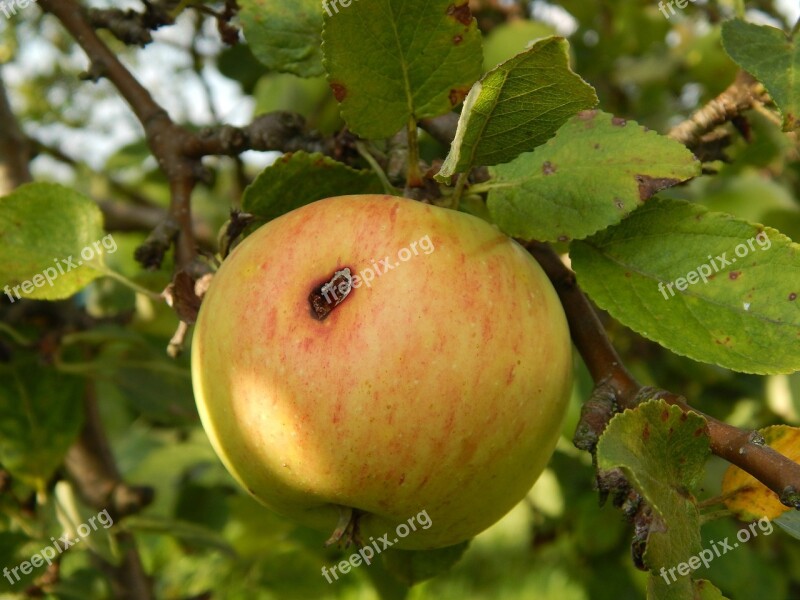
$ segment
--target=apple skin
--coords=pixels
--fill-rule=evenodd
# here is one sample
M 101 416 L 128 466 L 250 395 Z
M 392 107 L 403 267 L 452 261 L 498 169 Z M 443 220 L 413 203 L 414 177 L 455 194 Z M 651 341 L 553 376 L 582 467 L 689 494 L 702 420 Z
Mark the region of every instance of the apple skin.
M 201 420 L 215 450 L 233 477 L 259 501 L 283 516 L 329 533 L 336 526 L 341 506 L 362 510 L 358 531 L 365 542 L 388 533 L 392 543 L 397 525 L 425 510 L 433 523 L 402 538 L 395 548 L 432 549 L 466 541 L 494 523 L 524 497 L 545 466 L 554 449 L 572 385 L 572 353 L 567 323 L 557 295 L 540 267 L 524 249 L 484 221 L 469 215 L 393 196 L 341 196 L 309 204 L 263 225 L 236 247 L 217 272 L 201 305 L 192 346 L 193 387 Z M 399 265 L 355 289 L 320 322 L 311 311 L 309 295 L 347 266 L 354 275 L 387 257 Z M 428 235 L 431 244 L 405 261 L 398 261 L 398 252 Z

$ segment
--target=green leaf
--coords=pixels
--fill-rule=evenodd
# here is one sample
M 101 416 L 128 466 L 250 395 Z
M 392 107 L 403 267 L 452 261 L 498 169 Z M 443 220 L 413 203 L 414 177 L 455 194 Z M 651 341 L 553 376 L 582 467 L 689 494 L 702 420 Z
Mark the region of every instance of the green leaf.
M 542 241 L 564 241 L 583 238 L 620 220 L 659 190 L 696 176 L 700 171 L 700 164 L 683 145 L 645 129 L 632 121 L 626 121 L 598 111 L 585 111 L 569 120 L 551 140 L 531 153 L 523 154 L 510 163 L 494 167 L 496 177 L 488 199 L 489 210 L 495 222 L 507 235 Z
M 702 475 L 709 448 L 705 419 L 693 413 L 686 414 L 661 400 L 653 400 L 617 415 L 612 419 L 598 443 L 597 452 L 598 468 L 606 470 L 621 468 L 629 481 L 646 500 L 653 511 L 651 525 L 647 538 L 644 560 L 651 573 L 648 582 L 649 598 L 681 600 L 692 597 L 692 582 L 687 576 L 677 577 L 675 582 L 667 574 L 667 581 L 659 574 L 662 568 L 668 569 L 674 567 L 700 552 L 701 548 L 699 513 L 691 492 Z
M 399 550 L 389 550 L 382 555 L 387 570 L 398 579 L 407 585 L 411 586 L 423 581 L 437 576 L 451 569 L 461 558 L 469 545 L 469 540 L 456 545 L 434 550 L 417 551 Z
M 671 200 L 652 200 L 620 224 L 571 247 L 572 264 L 582 287 L 598 305 L 631 329 L 675 352 L 698 361 L 716 364 L 739 372 L 764 374 L 785 373 L 800 369 L 800 355 L 797 351 L 800 324 L 800 247 L 774 229 L 755 225 L 681 201 Z
M 800 126 L 800 44 L 779 29 L 770 26 L 748 23 L 739 19 L 733 19 L 722 24 L 722 40 L 725 51 L 741 67 L 762 82 L 782 114 L 784 131 L 790 131 Z
M 59 185 L 44 183 L 33 183 L 21 186 L 9 195 L 0 199 L 0 270 L 0 285 L 5 285 L 4 292 L 10 300 L 16 301 L 20 297 L 53 300 L 67 298 L 101 275 L 102 253 L 112 249 L 104 246 L 102 214 L 94 202 L 77 192 Z
M 561 37 L 552 37 L 539 41 L 527 50 L 491 70 L 470 90 L 461 113 L 454 142 L 437 178 L 443 182 L 456 173 L 465 172 L 474 165 L 493 165 L 510 161 L 521 153 L 531 151 L 552 137 L 567 120 L 581 110 L 590 108 L 598 102 L 594 89 L 569 69 L 568 42 Z
M 103 392 L 106 397 L 124 399 L 138 414 L 152 423 L 163 425 L 187 424 L 197 420 L 197 414 L 192 394 L 190 370 L 187 357 L 172 359 L 166 356 L 161 347 L 156 348 L 140 342 L 135 345 L 127 341 L 107 343 L 98 353 L 98 360 L 92 364 L 91 370 L 97 379 L 98 391 Z
M 77 436 L 83 421 L 83 399 L 84 379 L 62 374 L 31 362 L 26 364 L 0 364 L 0 378 L 4 383 L 0 388 L 0 462 L 11 474 L 35 488 L 41 488 L 61 463 L 66 452 Z
M 12 568 L 18 565 L 23 561 L 28 559 L 30 555 L 26 548 L 30 546 L 30 538 L 25 534 L 7 531 L 0 531 L 0 565 L 4 568 L 8 568 L 10 573 L 8 577 L 0 577 L 0 592 L 8 592 L 24 590 L 35 579 L 36 574 L 30 570 L 27 575 L 19 570 L 14 574 Z M 19 598 L 23 596 L 0 595 L 0 598 Z
M 359 171 L 319 153 L 310 154 L 303 151 L 299 151 L 292 154 L 286 154 L 264 170 L 244 192 L 242 201 L 244 210 L 255 215 L 261 219 L 270 220 L 302 206 L 321 199 L 346 194 L 358 194 L 381 193 L 383 189 L 379 178 L 372 171 Z
M 361 0 L 346 7 L 329 0 L 329 5 L 339 9 L 325 17 L 323 54 L 329 82 L 341 107 L 342 115 L 351 130 L 365 138 L 374 139 L 390 137 L 408 124 L 411 119 L 418 120 L 443 114 L 450 111 L 462 101 L 471 86 L 480 76 L 482 62 L 481 37 L 466 0 Z
M 225 48 L 218 56 L 217 67 L 222 75 L 239 83 L 245 93 L 252 94 L 258 82 L 264 75 L 264 65 L 255 58 L 249 45 L 240 43 L 234 46 Z
M 790 510 L 780 515 L 780 516 L 772 522 L 776 524 L 789 535 L 796 539 L 800 540 L 800 511 L 794 510 Z
M 271 70 L 292 73 L 304 77 L 318 76 L 323 74 L 321 49 L 322 11 L 319 0 L 294 0 L 287 2 L 280 0 L 239 0 L 240 16 L 245 36 L 255 57 Z

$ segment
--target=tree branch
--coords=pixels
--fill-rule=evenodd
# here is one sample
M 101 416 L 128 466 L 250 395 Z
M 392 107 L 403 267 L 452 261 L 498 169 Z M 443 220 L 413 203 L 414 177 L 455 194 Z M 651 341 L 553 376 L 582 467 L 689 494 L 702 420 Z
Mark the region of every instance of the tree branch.
M 245 129 L 226 126 L 204 130 L 197 134 L 173 122 L 165 110 L 157 104 L 150 94 L 133 76 L 95 32 L 87 15 L 77 0 L 39 0 L 41 8 L 55 16 L 80 45 L 90 60 L 89 74 L 94 80 L 104 76 L 114 85 L 129 105 L 144 128 L 147 143 L 169 181 L 171 201 L 168 217 L 158 226 L 137 253 L 137 259 L 147 267 L 159 267 L 168 248 L 174 243 L 176 252 L 176 271 L 200 272 L 203 267 L 195 263 L 197 254 L 191 216 L 191 195 L 195 185 L 203 179 L 204 171 L 201 158 L 210 154 L 236 155 L 248 149 L 290 151 L 300 149 L 331 152 L 333 146 L 317 136 L 305 133 L 305 124 L 301 117 L 288 113 L 277 113 L 263 116 Z
M 82 7 L 74 0 L 39 0 L 41 8 L 55 16 L 80 45 L 90 60 L 90 75 L 95 79 L 103 76 L 110 80 L 127 102 L 143 126 L 148 144 L 169 182 L 171 192 L 170 217 L 176 224 L 178 233 L 175 237 L 176 253 L 176 264 L 178 269 L 189 267 L 196 255 L 190 209 L 190 194 L 197 180 L 200 165 L 184 156 L 182 150 L 191 135 L 187 130 L 174 124 L 165 110 L 157 104 L 148 91 L 142 86 L 94 31 Z
M 79 439 L 69 450 L 65 459 L 65 467 L 79 495 L 86 504 L 98 510 L 107 509 L 114 523 L 121 517 L 137 512 L 152 502 L 153 490 L 147 487 L 131 487 L 123 482 L 113 457 L 100 417 L 94 390 L 90 382 L 85 400 L 85 423 Z M 94 561 L 108 575 L 115 598 L 122 600 L 149 600 L 154 598 L 152 586 L 143 566 L 132 535 L 127 532 L 119 531 L 114 534 L 122 550 L 123 560 L 119 565 L 110 564 L 95 556 Z
M 700 143 L 702 136 L 719 126 L 738 117 L 744 112 L 765 100 L 765 93 L 762 86 L 750 75 L 744 71 L 740 71 L 733 83 L 723 92 L 704 106 L 692 114 L 690 118 L 672 128 L 666 135 L 692 149 Z
M 334 148 L 333 140 L 326 139 L 315 133 L 307 131 L 305 120 L 301 115 L 292 112 L 278 111 L 257 117 L 251 124 L 243 128 L 226 125 L 202 130 L 188 141 L 184 153 L 189 157 L 197 159 L 211 155 L 220 155 L 235 156 L 247 150 L 292 152 L 302 150 L 332 155 Z
M 772 490 L 786 506 L 800 509 L 800 465 L 765 445 L 757 432 L 743 430 L 720 421 L 688 405 L 684 398 L 670 392 L 642 387 L 625 368 L 609 340 L 595 310 L 578 286 L 573 272 L 564 265 L 557 254 L 546 243 L 523 243 L 542 267 L 552 282 L 560 298 L 568 320 L 573 341 L 584 360 L 600 393 L 583 413 L 591 419 L 581 424 L 590 430 L 583 432 L 589 440 L 597 439 L 615 411 L 636 407 L 642 400 L 657 397 L 688 412 L 693 412 L 707 419 L 711 452 L 750 474 Z M 607 401 L 606 406 L 613 405 L 615 410 L 602 412 L 604 394 Z M 608 416 L 597 420 L 597 414 Z
M 0 70 L 0 196 L 9 193 L 17 187 L 32 180 L 29 165 L 31 158 L 31 149 L 26 136 L 21 129 L 11 109 L 2 76 L 2 70 Z

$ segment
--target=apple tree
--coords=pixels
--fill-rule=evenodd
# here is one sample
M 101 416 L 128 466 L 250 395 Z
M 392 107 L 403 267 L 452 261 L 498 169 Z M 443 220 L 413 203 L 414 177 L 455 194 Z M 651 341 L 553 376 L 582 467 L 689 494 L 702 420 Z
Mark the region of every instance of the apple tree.
M 3 0 L 0 8 L 0 598 L 567 598 L 800 598 L 800 245 L 800 56 L 800 11 L 791 2 L 727 0 L 717 2 L 448 0 L 95 0 Z M 359 524 L 358 499 L 324 533 L 265 509 L 232 476 L 192 381 L 216 382 L 228 368 L 224 352 L 200 366 L 189 357 L 198 316 L 219 327 L 270 305 L 242 269 L 226 276 L 237 311 L 203 300 L 232 256 L 263 232 L 322 199 L 367 194 L 471 223 L 464 249 L 490 233 L 531 263 L 570 327 L 574 383 L 563 410 L 549 410 L 539 427 L 560 439 L 537 483 L 501 519 L 462 511 L 483 532 L 459 543 L 381 547 Z M 506 345 L 472 356 L 462 381 L 487 374 L 501 404 L 517 398 L 491 361 L 536 356 L 529 347 L 515 350 L 504 286 L 493 301 L 480 294 L 483 323 L 502 322 Z M 390 304 L 405 315 L 420 313 L 472 290 L 439 283 L 427 298 L 395 296 Z M 337 242 L 365 243 L 395 217 L 358 215 L 336 228 Z M 513 427 L 490 418 L 503 407 L 480 402 L 474 425 L 489 428 L 476 448 L 511 438 Z M 263 354 L 258 335 L 231 327 L 206 342 Z M 491 490 L 459 483 L 458 467 L 436 475 L 461 493 L 457 513 Z M 282 232 L 276 252 L 295 256 L 330 239 Z M 255 479 L 268 467 L 263 455 L 240 455 Z M 342 269 L 320 282 L 319 294 L 353 278 Z M 528 482 L 531 471 L 494 473 L 487 466 L 486 477 Z M 401 455 L 420 470 L 438 457 L 410 452 Z M 358 354 L 333 347 L 325 360 L 358 362 Z M 549 455 L 553 446 L 528 437 L 516 445 Z M 409 380 L 413 364 L 391 364 L 394 380 Z M 442 337 L 464 326 L 464 320 L 436 321 Z M 463 270 L 487 278 L 486 264 L 475 258 Z M 291 440 L 276 410 L 269 430 Z M 555 362 L 524 371 L 544 378 Z M 555 343 L 547 322 L 540 345 Z M 293 368 L 318 356 L 300 352 Z M 399 425 L 374 421 L 376 433 Z M 435 399 L 437 372 L 425 392 Z

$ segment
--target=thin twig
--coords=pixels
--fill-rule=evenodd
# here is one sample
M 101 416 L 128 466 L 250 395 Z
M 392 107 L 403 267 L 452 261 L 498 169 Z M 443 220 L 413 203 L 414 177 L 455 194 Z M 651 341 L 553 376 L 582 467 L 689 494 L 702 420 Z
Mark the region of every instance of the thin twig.
M 82 6 L 75 0 L 39 0 L 41 8 L 55 16 L 84 50 L 90 61 L 89 73 L 94 78 L 105 77 L 114 85 L 131 108 L 143 127 L 148 145 L 169 182 L 171 200 L 168 217 L 160 224 L 137 254 L 137 258 L 148 267 L 159 266 L 168 247 L 174 243 L 176 251 L 176 272 L 183 270 L 195 272 L 202 268 L 194 264 L 197 254 L 191 216 L 191 195 L 195 185 L 205 176 L 201 158 L 210 155 L 237 155 L 249 149 L 290 151 L 302 149 L 331 153 L 332 145 L 315 134 L 306 132 L 305 121 L 297 114 L 280 112 L 260 117 L 246 128 L 225 126 L 206 129 L 198 133 L 176 124 L 95 32 Z
M 752 108 L 764 99 L 763 87 L 750 75 L 744 71 L 740 71 L 735 80 L 725 91 L 692 114 L 690 118 L 673 127 L 667 136 L 679 142 L 691 149 L 698 145 L 703 135 L 711 131 L 717 127 L 739 116 L 747 110 Z

